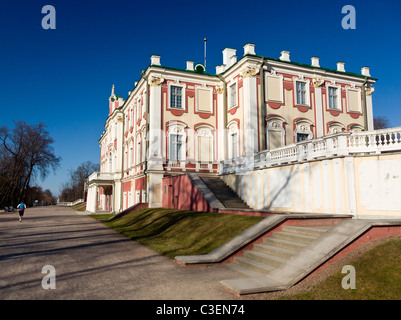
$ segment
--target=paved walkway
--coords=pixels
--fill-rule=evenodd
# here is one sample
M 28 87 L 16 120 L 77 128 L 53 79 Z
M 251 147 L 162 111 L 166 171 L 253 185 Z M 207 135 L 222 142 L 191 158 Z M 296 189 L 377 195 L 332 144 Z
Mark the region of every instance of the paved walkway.
M 81 299 L 127 299 L 168 300 L 172 299 L 185 300 L 210 300 L 239 299 L 234 295 L 227 291 L 219 284 L 220 280 L 233 278 L 239 275 L 224 265 L 184 267 L 136 242 L 128 239 L 110 229 L 87 215 L 79 214 L 70 208 L 60 207 L 39 207 L 26 209 L 23 222 L 18 222 L 18 213 L 0 212 L 0 299 Z M 47 275 L 42 273 L 42 268 L 46 265 L 54 266 L 56 273 L 56 289 L 42 289 L 42 279 Z

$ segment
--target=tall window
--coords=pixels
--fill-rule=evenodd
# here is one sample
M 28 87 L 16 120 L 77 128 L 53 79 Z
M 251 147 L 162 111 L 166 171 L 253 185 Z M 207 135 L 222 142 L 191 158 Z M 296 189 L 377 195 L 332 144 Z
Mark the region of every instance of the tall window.
M 339 109 L 338 100 L 338 88 L 330 87 L 328 87 L 328 95 L 329 101 L 328 101 L 330 110 L 331 109 Z
M 306 105 L 307 104 L 306 95 L 306 83 L 304 82 L 297 81 L 296 84 L 296 95 L 297 99 L 296 104 L 302 105 Z
M 235 83 L 229 87 L 230 103 L 229 107 L 231 108 L 236 106 L 237 104 L 237 84 Z
M 178 134 L 171 134 L 170 137 L 170 160 L 183 160 L 182 139 L 183 136 Z
M 234 158 L 238 156 L 239 155 L 238 150 L 238 133 L 236 132 L 231 134 L 231 142 L 232 146 L 231 151 L 232 151 L 231 156 L 231 158 Z
M 180 87 L 175 86 L 171 86 L 170 97 L 170 108 L 182 108 L 182 88 Z

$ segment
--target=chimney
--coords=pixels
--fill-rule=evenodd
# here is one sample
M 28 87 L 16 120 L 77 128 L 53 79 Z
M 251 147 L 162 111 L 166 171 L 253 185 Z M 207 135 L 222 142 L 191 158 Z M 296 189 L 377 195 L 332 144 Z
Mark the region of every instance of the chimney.
M 236 49 L 230 48 L 225 48 L 223 51 L 223 64 L 227 66 L 225 67 L 228 68 L 232 65 L 231 62 L 231 57 L 236 55 Z
M 158 55 L 152 55 L 151 58 L 151 65 L 156 65 L 160 66 L 161 65 L 160 62 L 160 56 Z
M 236 63 L 237 61 L 237 57 L 238 56 L 234 55 L 230 57 L 230 66 Z
M 225 68 L 225 66 L 223 65 L 219 65 L 221 66 L 216 66 L 216 74 L 220 74 L 220 73 L 224 72 Z
M 186 70 L 193 71 L 194 71 L 194 62 L 192 61 L 186 61 Z
M 243 47 L 244 49 L 244 55 L 250 54 L 255 55 L 255 44 L 249 43 L 248 43 Z
M 283 61 L 287 61 L 290 62 L 290 52 L 288 51 L 282 51 L 281 54 L 282 55 L 278 58 Z
M 311 65 L 314 67 L 320 67 L 319 61 L 319 57 L 312 57 L 311 60 Z
M 337 71 L 345 72 L 345 68 L 344 67 L 345 63 L 343 62 L 338 62 L 337 65 Z
M 364 66 L 361 70 L 361 74 L 368 77 L 372 76 L 370 74 L 370 68 L 365 66 L 365 68 Z

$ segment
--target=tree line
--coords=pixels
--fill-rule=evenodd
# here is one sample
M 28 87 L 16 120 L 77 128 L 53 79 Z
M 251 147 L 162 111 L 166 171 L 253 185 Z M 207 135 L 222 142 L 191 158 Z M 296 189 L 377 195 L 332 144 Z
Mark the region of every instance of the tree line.
M 80 199 L 85 199 L 86 180 L 89 176 L 89 175 L 95 171 L 99 171 L 99 164 L 96 164 L 90 161 L 85 161 L 75 169 L 69 169 L 69 180 L 63 183 L 61 189 L 61 194 L 59 200 L 61 202 L 71 202 Z
M 53 144 L 54 142 L 46 128 L 46 124 L 42 123 L 36 124 L 29 124 L 24 121 L 19 121 L 14 123 L 14 127 L 12 130 L 6 126 L 0 126 L 0 208 L 7 206 L 15 206 L 22 201 L 25 201 L 27 205 L 32 205 L 31 201 L 47 199 L 50 203 L 54 200 L 49 190 L 44 191 L 39 187 L 34 187 L 30 185 L 36 178 L 40 178 L 44 179 L 51 170 L 55 171 L 59 166 L 61 159 L 54 154 Z

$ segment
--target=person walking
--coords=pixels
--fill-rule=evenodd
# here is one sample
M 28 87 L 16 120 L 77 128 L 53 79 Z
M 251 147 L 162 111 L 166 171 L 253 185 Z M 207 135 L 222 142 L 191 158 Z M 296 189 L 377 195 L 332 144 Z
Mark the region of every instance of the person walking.
M 22 201 L 17 207 L 17 208 L 19 211 L 19 222 L 22 222 L 22 218 L 24 213 L 25 208 L 26 210 L 26 206 Z

